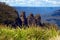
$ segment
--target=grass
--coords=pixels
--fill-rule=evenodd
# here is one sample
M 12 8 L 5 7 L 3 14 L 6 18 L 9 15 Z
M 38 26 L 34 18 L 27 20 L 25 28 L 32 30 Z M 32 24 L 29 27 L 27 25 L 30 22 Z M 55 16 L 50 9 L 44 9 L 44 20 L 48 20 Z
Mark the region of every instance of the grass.
M 51 29 L 47 28 L 35 27 L 23 28 L 21 28 L 17 27 L 16 29 L 9 27 L 5 27 L 7 26 L 0 25 L 0 40 L 58 40 L 59 39 L 60 40 L 60 35 L 59 37 L 60 33 L 60 30 L 56 30 L 55 28 L 49 28 Z

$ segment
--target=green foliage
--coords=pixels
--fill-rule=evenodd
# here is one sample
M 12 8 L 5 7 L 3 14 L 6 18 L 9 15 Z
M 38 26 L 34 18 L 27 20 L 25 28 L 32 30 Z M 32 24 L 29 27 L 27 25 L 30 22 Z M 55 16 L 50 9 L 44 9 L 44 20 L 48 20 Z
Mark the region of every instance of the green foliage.
M 10 27 L 6 27 L 0 26 L 0 40 L 49 40 L 51 38 L 56 37 L 59 33 L 60 31 L 58 31 L 54 28 L 50 29 L 46 28 L 36 27 L 25 28 L 21 28 L 17 27 L 16 29 Z

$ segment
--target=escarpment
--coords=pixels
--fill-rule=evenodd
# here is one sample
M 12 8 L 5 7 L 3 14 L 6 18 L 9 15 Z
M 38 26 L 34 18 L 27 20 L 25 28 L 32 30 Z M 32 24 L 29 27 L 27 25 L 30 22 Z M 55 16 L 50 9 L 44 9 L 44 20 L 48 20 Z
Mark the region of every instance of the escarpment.
M 41 26 L 42 25 L 41 22 L 41 18 L 40 14 L 34 15 L 32 14 L 34 13 L 29 13 L 31 14 L 26 17 L 26 12 L 24 11 L 20 12 L 20 16 L 19 13 L 15 10 L 17 9 L 12 8 L 14 7 L 9 6 L 4 3 L 0 3 L 0 24 L 3 24 L 9 26 L 10 25 L 14 27 L 18 27 L 17 26 L 21 27 L 22 25 L 25 26 L 23 25 L 28 26 Z

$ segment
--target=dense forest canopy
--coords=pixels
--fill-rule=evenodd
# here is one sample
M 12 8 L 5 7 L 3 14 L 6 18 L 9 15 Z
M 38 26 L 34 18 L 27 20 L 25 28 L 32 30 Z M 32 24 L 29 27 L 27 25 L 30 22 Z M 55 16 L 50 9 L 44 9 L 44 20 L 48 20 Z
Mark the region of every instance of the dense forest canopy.
M 18 16 L 18 12 L 13 8 L 9 6 L 4 3 L 1 3 L 0 1 L 0 20 L 1 18 L 0 22 L 5 21 L 3 20 L 8 20 L 15 21 L 15 20 Z

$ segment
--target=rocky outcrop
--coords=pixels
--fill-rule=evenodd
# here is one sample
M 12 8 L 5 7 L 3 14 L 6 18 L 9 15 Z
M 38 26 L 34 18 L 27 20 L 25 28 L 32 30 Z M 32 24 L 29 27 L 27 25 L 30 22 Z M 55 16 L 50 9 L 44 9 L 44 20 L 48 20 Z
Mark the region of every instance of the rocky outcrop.
M 35 18 L 36 22 L 36 25 L 40 26 L 41 24 L 41 18 L 40 14 L 36 14 Z
M 27 27 L 27 19 L 24 11 L 23 10 L 20 14 L 20 18 L 22 22 L 23 27 L 25 24 Z
M 34 17 L 33 13 L 30 13 L 30 14 L 27 18 L 25 12 L 23 10 L 20 14 L 20 17 L 17 11 L 13 8 L 9 6 L 4 3 L 0 3 L 0 24 L 6 24 L 7 26 L 10 25 L 14 27 L 19 26 L 25 26 L 23 25 L 28 26 L 41 26 L 41 16 L 39 14 L 35 16 Z
M 28 26 L 36 25 L 36 22 L 33 14 L 31 12 L 30 14 L 27 18 Z

